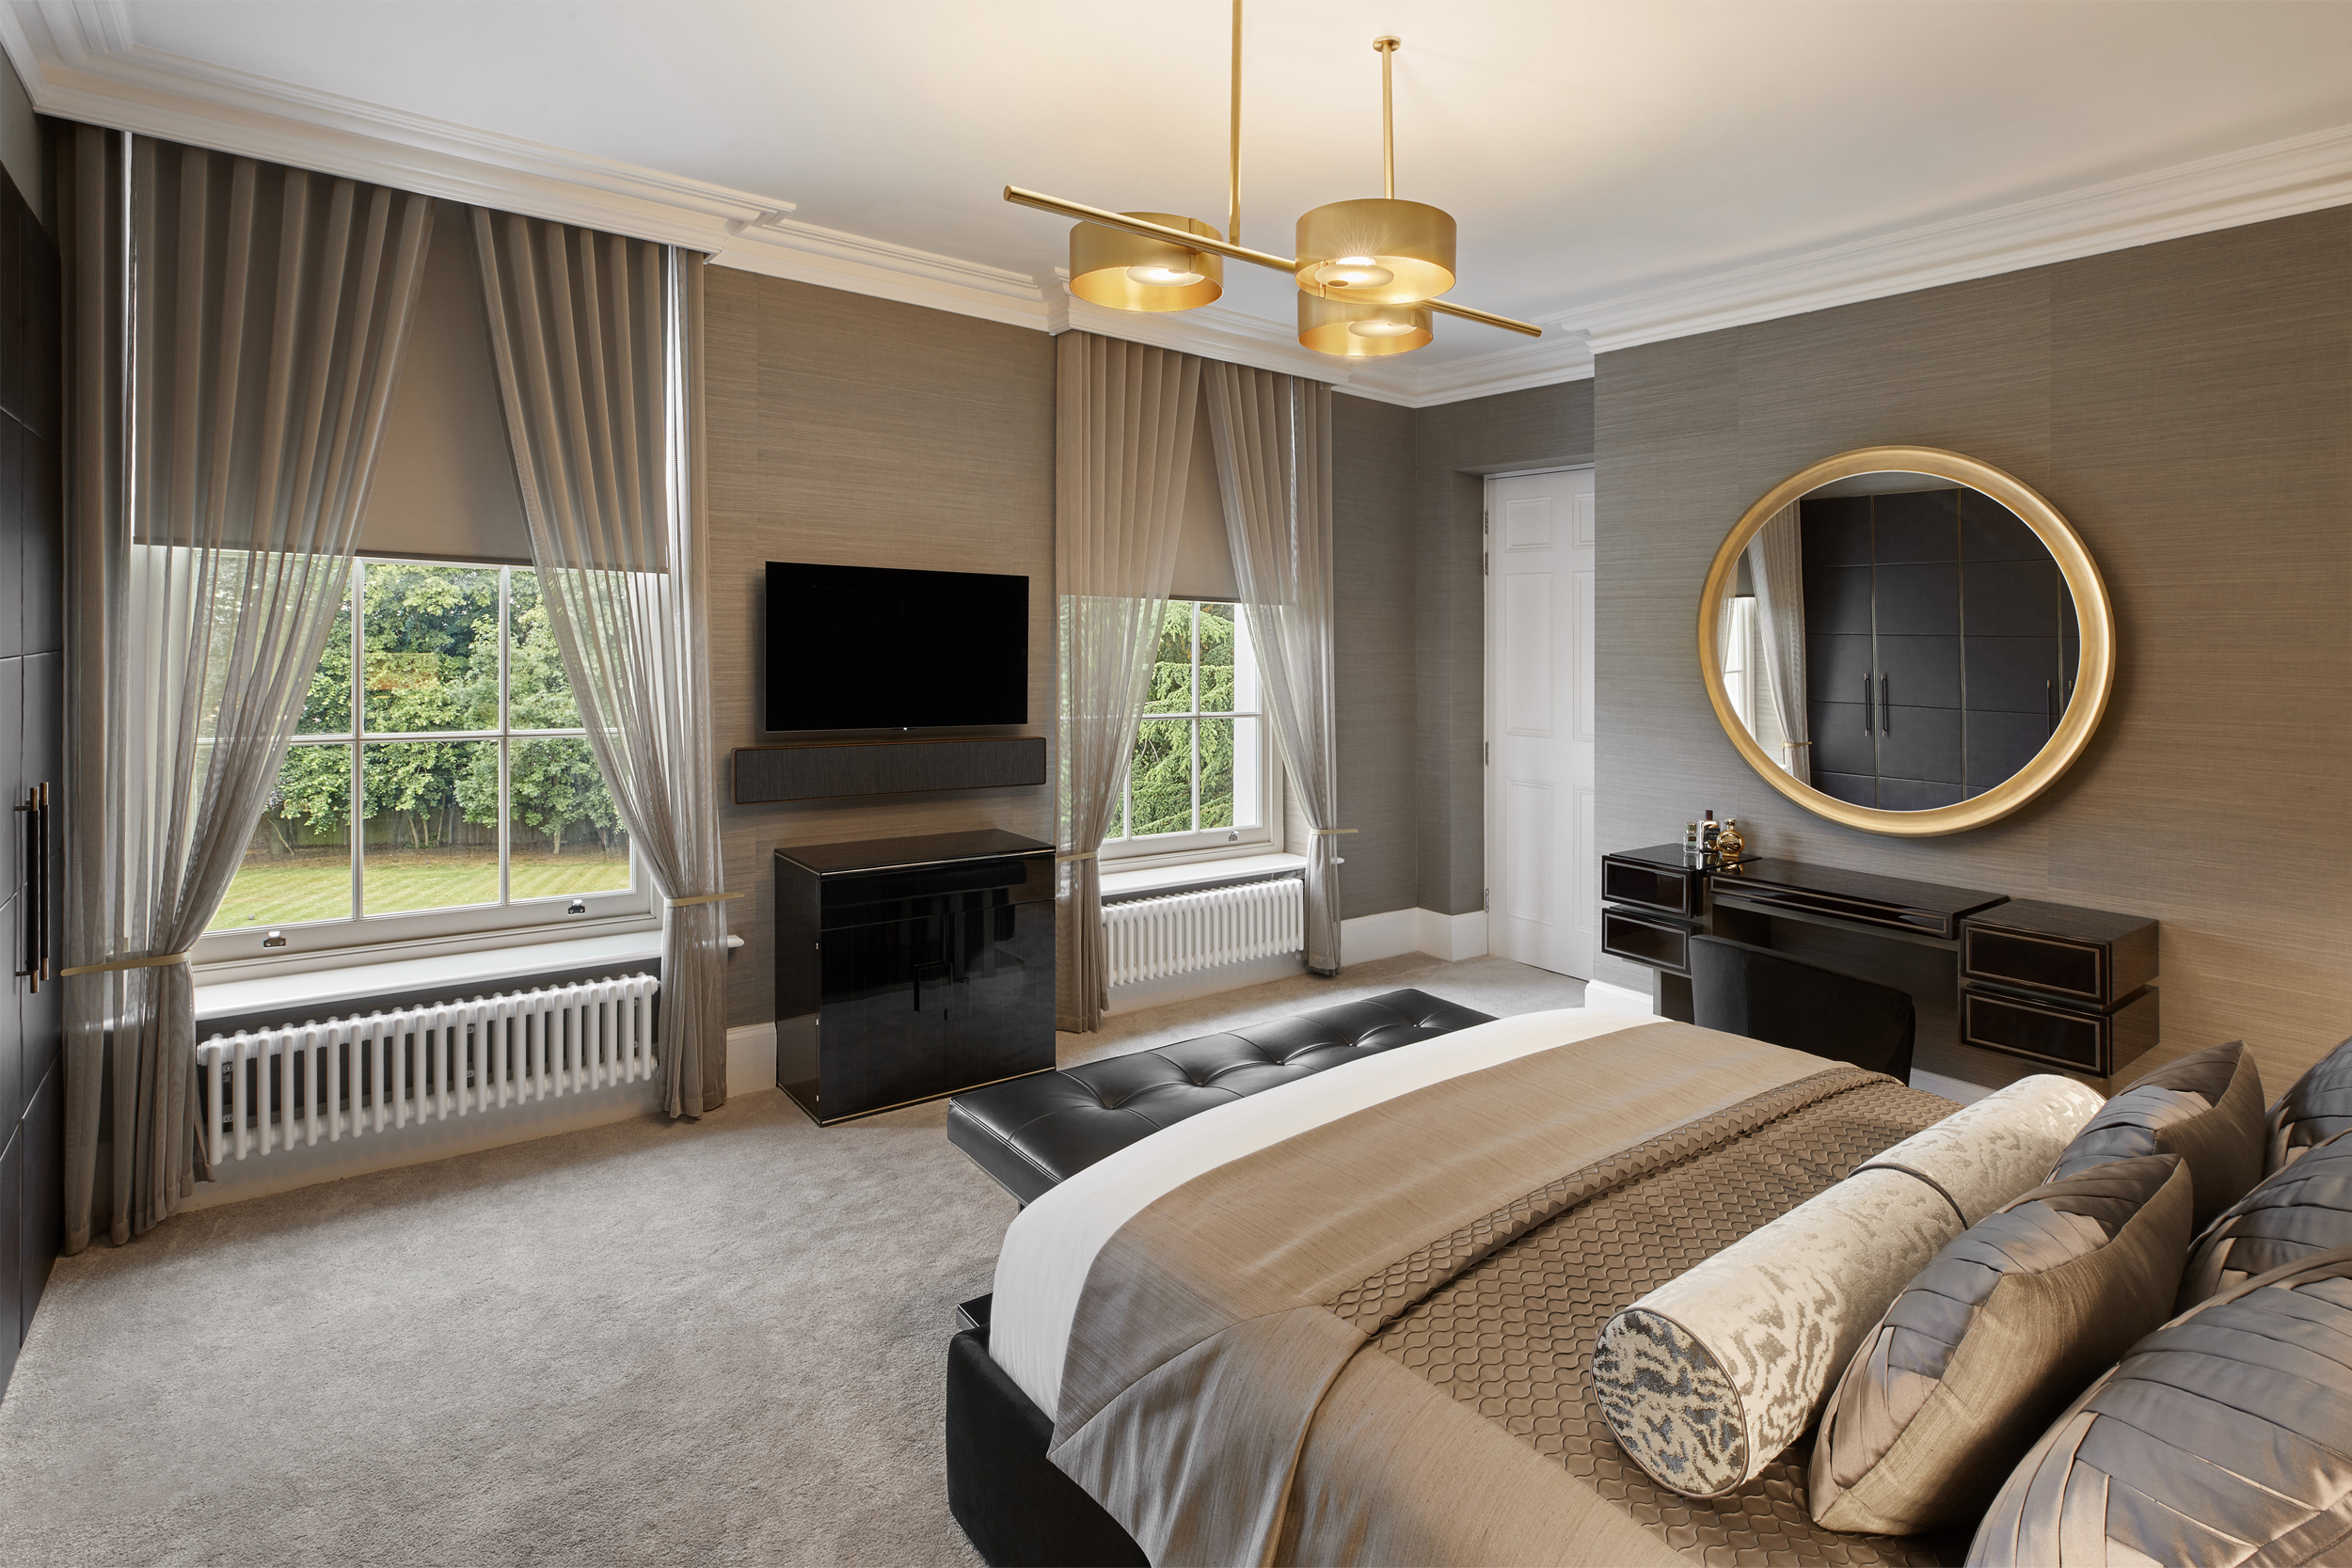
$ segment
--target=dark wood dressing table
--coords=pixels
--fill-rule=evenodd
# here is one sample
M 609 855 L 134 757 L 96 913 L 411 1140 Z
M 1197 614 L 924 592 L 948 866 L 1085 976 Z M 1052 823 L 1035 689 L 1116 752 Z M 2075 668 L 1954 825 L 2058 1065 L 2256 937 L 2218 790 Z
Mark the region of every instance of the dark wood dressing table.
M 1881 942 L 1929 950 L 1895 963 L 1921 1006 L 1923 1044 L 1931 1021 L 1949 1017 L 1956 1042 L 2088 1076 L 2108 1078 L 2158 1040 L 2156 969 L 2158 926 L 2153 920 L 1776 858 L 1752 858 L 1734 864 L 1688 856 L 1679 845 L 1662 845 L 1602 857 L 1602 950 L 1652 970 L 1654 1001 L 1662 1016 L 1690 1020 L 1689 938 L 1699 932 L 1790 951 L 1814 962 L 1803 936 L 1808 928 L 1845 952 L 1866 955 Z

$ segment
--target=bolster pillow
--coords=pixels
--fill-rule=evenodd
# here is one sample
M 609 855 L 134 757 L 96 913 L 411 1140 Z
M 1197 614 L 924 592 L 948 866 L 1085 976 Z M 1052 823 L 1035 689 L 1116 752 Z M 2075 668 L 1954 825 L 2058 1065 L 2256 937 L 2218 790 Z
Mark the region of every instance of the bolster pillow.
M 1621 1310 L 1603 1327 L 1591 1366 L 1596 1397 L 1620 1445 L 1660 1485 L 1694 1497 L 1716 1496 L 1740 1487 L 1805 1431 L 1856 1347 L 1899 1293 L 1946 1244 L 2007 1202 L 2033 1187 L 2103 1101 L 2073 1079 L 2042 1075 L 2021 1080 L 1883 1151 L 1836 1184 Z

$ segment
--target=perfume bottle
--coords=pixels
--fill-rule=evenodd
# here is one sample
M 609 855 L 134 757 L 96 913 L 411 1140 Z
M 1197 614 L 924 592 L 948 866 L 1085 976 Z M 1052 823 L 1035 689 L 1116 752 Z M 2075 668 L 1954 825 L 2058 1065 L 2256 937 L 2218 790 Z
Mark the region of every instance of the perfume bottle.
M 1726 864 L 1736 863 L 1744 858 L 1745 845 L 1744 838 L 1739 830 L 1736 818 L 1726 818 L 1717 838 L 1717 856 Z
M 1686 834 L 1683 847 L 1687 858 L 1696 858 L 1699 853 L 1699 829 L 1697 821 L 1692 821 L 1686 824 Z
M 1711 854 L 1717 851 L 1721 826 L 1714 816 L 1712 808 L 1708 806 L 1699 826 L 1701 852 Z

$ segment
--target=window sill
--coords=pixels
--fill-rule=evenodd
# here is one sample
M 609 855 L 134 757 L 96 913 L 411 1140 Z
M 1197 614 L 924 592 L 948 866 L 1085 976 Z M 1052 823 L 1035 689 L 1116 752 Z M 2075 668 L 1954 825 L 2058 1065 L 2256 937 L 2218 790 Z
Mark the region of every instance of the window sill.
M 199 974 L 195 990 L 195 1016 L 199 1025 L 212 1019 L 242 1018 L 266 1012 L 333 1011 L 338 1007 L 418 990 L 439 987 L 452 995 L 564 971 L 660 959 L 663 941 L 660 928 L 638 932 L 509 946 L 426 958 L 386 960 L 206 983 Z M 730 948 L 742 946 L 741 937 L 729 936 Z
M 1121 871 L 1104 870 L 1100 877 L 1101 894 L 1105 902 L 1163 895 L 1303 871 L 1308 863 L 1305 856 L 1287 853 L 1263 853 Z

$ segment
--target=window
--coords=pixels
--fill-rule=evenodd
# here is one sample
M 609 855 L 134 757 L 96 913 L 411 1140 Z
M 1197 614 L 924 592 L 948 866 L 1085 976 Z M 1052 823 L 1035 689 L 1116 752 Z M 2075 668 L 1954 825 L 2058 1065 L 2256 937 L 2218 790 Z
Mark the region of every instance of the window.
M 1754 707 L 1755 689 L 1752 673 L 1756 660 L 1754 615 L 1756 601 L 1753 595 L 1735 595 L 1727 601 L 1721 629 L 1724 684 L 1731 706 L 1744 726 L 1754 733 L 1756 723 Z
M 1171 600 L 1166 607 L 1148 696 L 1119 805 L 1102 852 L 1108 858 L 1268 846 L 1277 812 L 1272 764 L 1246 620 L 1234 604 Z
M 596 915 L 642 914 L 651 904 L 634 878 L 628 837 L 585 740 L 533 571 L 528 568 L 362 561 L 310 686 L 298 734 L 282 763 L 276 789 L 210 928 L 202 958 L 258 955 L 254 928 L 299 927 L 289 945 L 297 951 L 565 920 L 575 900 Z

